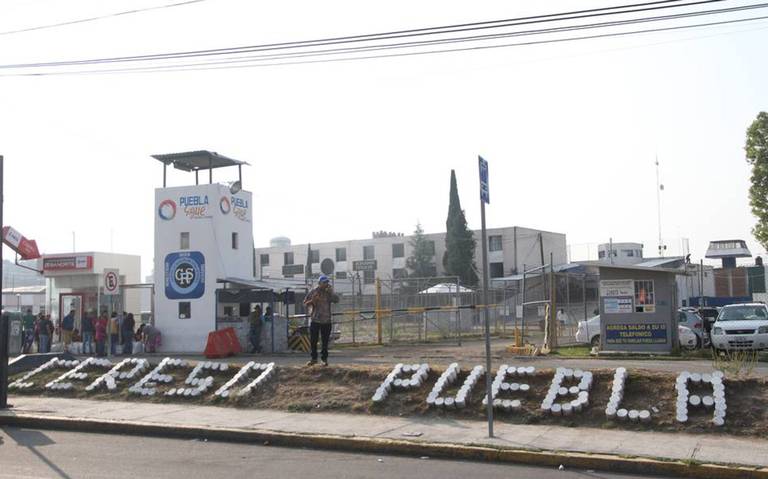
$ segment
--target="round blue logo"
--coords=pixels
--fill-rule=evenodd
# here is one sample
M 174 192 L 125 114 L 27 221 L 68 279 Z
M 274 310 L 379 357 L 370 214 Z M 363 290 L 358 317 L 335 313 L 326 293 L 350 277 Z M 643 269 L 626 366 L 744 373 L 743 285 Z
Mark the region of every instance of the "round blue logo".
M 204 256 L 199 252 L 184 252 L 182 253 L 171 253 L 166 257 L 165 266 L 165 284 L 166 296 L 170 299 L 182 299 L 199 298 L 204 294 L 205 279 Z

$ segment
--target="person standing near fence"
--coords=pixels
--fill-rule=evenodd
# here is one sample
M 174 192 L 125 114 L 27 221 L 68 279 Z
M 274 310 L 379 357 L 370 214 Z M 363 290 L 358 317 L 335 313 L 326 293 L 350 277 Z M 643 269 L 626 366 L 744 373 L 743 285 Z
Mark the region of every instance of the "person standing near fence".
M 262 350 L 261 345 L 262 323 L 263 319 L 261 306 L 257 304 L 254 308 L 249 317 L 249 341 L 251 345 L 251 353 L 261 353 Z
M 331 315 L 331 303 L 339 303 L 339 297 L 334 293 L 330 283 L 330 279 L 325 275 L 320 275 L 318 286 L 310 291 L 305 298 L 303 304 L 310 309 L 310 334 L 311 358 L 306 365 L 311 366 L 317 364 L 318 354 L 317 347 L 319 338 L 321 341 L 321 353 L 320 358 L 324 366 L 328 366 L 328 345 L 332 328 Z
M 94 353 L 93 344 L 93 338 L 95 318 L 92 312 L 88 311 L 84 316 L 81 322 L 82 330 L 83 354 L 87 355 L 91 355 Z
M 106 344 L 107 336 L 108 320 L 106 310 L 95 322 L 94 327 L 94 331 L 96 346 L 96 356 L 102 357 L 106 355 Z
M 46 353 L 50 352 L 51 340 L 54 331 L 54 327 L 53 323 L 50 319 L 50 314 L 40 319 L 38 324 L 39 340 L 39 353 Z
M 118 316 L 117 312 L 112 312 L 108 327 L 109 335 L 109 346 L 111 355 L 118 355 L 118 350 L 120 334 L 120 324 L 122 321 L 122 317 Z
M 73 309 L 62 319 L 61 324 L 61 333 L 62 341 L 64 345 L 64 351 L 68 351 L 68 349 L 73 340 L 73 334 L 75 319 L 75 310 Z
M 129 313 L 125 315 L 121 325 L 121 334 L 123 341 L 123 355 L 133 355 L 133 348 L 135 321 L 133 313 Z
M 36 321 L 31 309 L 28 309 L 26 313 L 22 317 L 22 321 L 23 331 L 22 335 L 23 353 L 25 354 L 30 353 L 32 345 L 34 341 L 35 335 L 35 323 Z

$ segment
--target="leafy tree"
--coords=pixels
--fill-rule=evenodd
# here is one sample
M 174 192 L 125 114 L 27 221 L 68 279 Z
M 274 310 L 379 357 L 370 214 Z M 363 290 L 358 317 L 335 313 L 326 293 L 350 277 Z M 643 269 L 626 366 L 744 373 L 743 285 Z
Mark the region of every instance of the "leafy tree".
M 413 236 L 409 242 L 412 248 L 412 255 L 407 258 L 406 263 L 406 267 L 409 271 L 409 276 L 416 278 L 426 278 L 434 275 L 434 266 L 433 262 L 434 250 L 434 245 L 425 237 L 423 228 L 420 223 L 417 223 Z
M 747 161 L 752 166 L 751 185 L 749 192 L 752 212 L 757 217 L 757 222 L 752 230 L 753 235 L 763 247 L 768 248 L 768 113 L 760 112 L 747 130 L 747 135 L 745 148 Z
M 462 284 L 473 286 L 477 284 L 478 280 L 474 263 L 474 255 L 476 244 L 472 231 L 468 228 L 464 212 L 461 208 L 458 192 L 455 171 L 451 170 L 449 209 L 446 224 L 446 249 L 443 259 L 443 265 L 447 275 L 459 276 Z

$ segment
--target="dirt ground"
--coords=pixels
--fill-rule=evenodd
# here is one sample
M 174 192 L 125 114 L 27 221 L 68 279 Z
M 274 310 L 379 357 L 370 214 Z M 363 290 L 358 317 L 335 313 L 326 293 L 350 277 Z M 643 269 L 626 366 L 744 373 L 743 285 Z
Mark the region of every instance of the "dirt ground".
M 395 391 L 381 404 L 372 403 L 371 397 L 392 368 L 381 366 L 297 367 L 277 367 L 275 377 L 246 397 L 216 398 L 213 393 L 236 373 L 241 365 L 232 363 L 226 372 L 206 370 L 202 376 L 214 376 L 214 384 L 205 395 L 196 398 L 162 395 L 169 389 L 183 386 L 191 367 L 170 369 L 163 373 L 173 375 L 173 383 L 157 385 L 159 394 L 152 397 L 135 396 L 126 390 L 138 380 L 120 381 L 116 391 L 85 392 L 85 387 L 108 368 L 91 367 L 83 371 L 90 373 L 86 380 L 72 380 L 75 389 L 68 391 L 47 391 L 43 385 L 64 373 L 67 369 L 59 369 L 33 376 L 34 387 L 21 391 L 13 389 L 11 394 L 83 398 L 94 399 L 184 403 L 249 408 L 264 408 L 303 412 L 317 411 L 399 416 L 421 416 L 485 420 L 485 409 L 481 403 L 484 393 L 484 379 L 474 388 L 466 409 L 440 410 L 426 406 L 426 398 L 442 371 L 433 369 L 427 381 L 417 390 Z M 553 377 L 554 369 L 541 369 L 533 376 L 506 380 L 530 384 L 531 389 L 527 394 L 500 392 L 499 399 L 521 399 L 523 409 L 513 412 L 495 411 L 497 420 L 510 423 L 529 424 L 549 424 L 574 427 L 583 426 L 637 430 L 676 431 L 768 437 L 768 385 L 766 379 L 726 379 L 727 416 L 725 426 L 719 429 L 711 425 L 712 411 L 689 407 L 689 422 L 683 425 L 675 422 L 675 373 L 629 368 L 625 398 L 620 407 L 652 410 L 652 421 L 648 423 L 617 422 L 605 419 L 604 410 L 609 398 L 613 376 L 613 369 L 592 369 L 594 381 L 587 409 L 567 417 L 552 417 L 541 412 L 539 408 Z M 455 394 L 471 369 L 465 368 L 455 383 L 442 395 Z M 692 394 L 711 394 L 711 388 L 688 386 Z M 235 392 L 247 382 L 243 381 L 232 388 Z

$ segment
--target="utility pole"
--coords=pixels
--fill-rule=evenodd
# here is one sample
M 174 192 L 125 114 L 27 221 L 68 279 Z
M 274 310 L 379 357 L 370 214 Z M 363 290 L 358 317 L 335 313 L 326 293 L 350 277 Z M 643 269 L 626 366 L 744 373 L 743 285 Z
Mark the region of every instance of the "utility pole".
M 655 165 L 656 167 L 656 182 L 657 204 L 658 228 L 658 244 L 659 256 L 664 257 L 664 251 L 666 248 L 663 243 L 662 237 L 661 220 L 661 202 L 660 194 L 664 187 L 660 182 L 659 166 L 658 157 L 656 157 Z
M 612 238 L 609 238 L 609 253 L 610 263 L 612 266 L 614 262 L 613 259 L 613 245 Z
M 704 306 L 703 283 L 704 270 L 703 269 L 703 259 L 700 260 L 699 275 L 699 306 L 700 308 Z
M 0 317 L 0 410 L 8 408 L 7 398 L 8 394 L 8 370 L 9 348 L 9 315 L 5 314 Z M 3 224 L 3 189 L 4 181 L 3 177 L 4 157 L 0 154 L 0 228 Z M 2 289 L 3 268 L 2 247 L 0 244 L 0 289 Z

